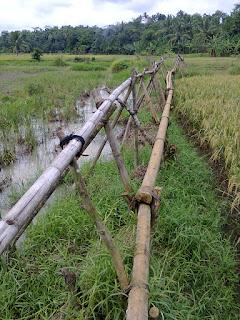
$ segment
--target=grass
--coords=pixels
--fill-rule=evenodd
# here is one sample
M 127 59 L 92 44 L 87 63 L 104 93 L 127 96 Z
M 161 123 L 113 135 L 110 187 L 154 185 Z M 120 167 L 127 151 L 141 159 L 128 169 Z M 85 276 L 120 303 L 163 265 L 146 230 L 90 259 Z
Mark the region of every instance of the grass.
M 211 171 L 182 134 L 173 120 L 169 130 L 168 138 L 170 143 L 176 142 L 179 149 L 179 163 L 165 163 L 159 175 L 157 184 L 163 187 L 161 208 L 152 237 L 150 271 L 150 297 L 149 306 L 156 305 L 167 319 L 237 319 L 235 286 L 238 281 L 236 272 L 237 264 L 229 239 L 222 234 L 222 228 L 226 221 L 226 208 L 218 198 L 211 183 L 213 178 Z M 74 192 L 66 192 L 64 198 L 57 199 L 46 215 L 40 217 L 38 223 L 27 230 L 27 238 L 22 249 L 7 259 L 1 258 L 0 285 L 2 295 L 0 319 L 48 319 L 57 314 L 62 306 L 67 304 L 63 312 L 67 314 L 67 319 L 125 319 L 125 306 L 110 257 L 104 246 L 100 241 L 92 222 L 80 207 L 81 201 Z M 120 251 L 130 280 L 134 249 L 134 240 L 136 225 L 136 216 L 130 212 L 120 195 L 124 190 L 114 162 L 99 162 L 88 182 L 88 188 L 98 211 L 110 230 Z M 73 297 L 68 292 L 60 272 L 63 266 L 77 273 L 78 302 L 78 310 L 72 304 Z M 132 173 L 133 154 L 132 150 L 125 149 L 123 154 L 128 171 Z M 140 153 L 140 163 L 147 163 L 151 152 L 147 145 Z M 90 164 L 86 164 L 81 170 L 86 174 Z M 140 183 L 133 180 L 133 186 L 136 191 Z M 72 183 L 69 175 L 65 181 L 66 186 Z
M 207 166 L 204 158 L 200 158 L 195 148 L 188 142 L 173 116 L 168 131 L 169 144 L 176 144 L 179 151 L 179 161 L 165 162 L 158 176 L 157 185 L 163 187 L 161 207 L 152 233 L 149 284 L 150 288 L 149 307 L 157 306 L 166 320 L 199 319 L 212 319 L 225 320 L 239 319 L 239 300 L 236 288 L 238 283 L 238 262 L 235 258 L 236 250 L 232 247 L 228 236 L 223 233 L 223 228 L 227 222 L 229 203 L 220 199 L 214 184 L 213 173 Z M 2 295 L 0 306 L 0 319 L 60 319 L 60 312 L 68 319 L 125 319 L 126 302 L 120 293 L 120 289 L 110 257 L 99 237 L 91 221 L 81 208 L 81 201 L 78 196 L 72 189 L 72 179 L 69 174 L 64 180 L 65 196 L 56 199 L 45 215 L 39 217 L 37 225 L 31 225 L 27 231 L 25 244 L 15 253 L 7 252 L 0 260 L 0 288 Z M 124 191 L 117 169 L 113 162 L 99 161 L 96 166 L 92 175 L 87 182 L 89 192 L 97 210 L 109 229 L 121 253 L 129 280 L 130 280 L 133 260 L 136 228 L 136 215 L 128 210 L 127 205 L 120 196 Z M 64 266 L 77 274 L 77 295 L 69 293 L 60 271 Z M 134 172 L 133 163 L 134 154 L 131 146 L 123 148 L 124 161 L 130 175 Z M 129 70 L 124 70 L 113 75 L 105 82 L 109 85 L 119 83 L 129 76 Z M 151 153 L 150 146 L 140 147 L 140 164 L 147 164 Z M 141 123 L 153 126 L 151 117 L 146 107 L 138 113 Z M 52 78 L 45 77 L 45 82 L 54 89 L 56 79 L 52 74 Z M 90 166 L 88 162 L 80 169 L 85 177 Z M 140 182 L 132 179 L 132 184 L 135 191 L 139 188 Z M 178 85 L 184 80 L 177 80 L 175 85 L 178 91 Z M 78 306 L 74 305 L 77 298 Z

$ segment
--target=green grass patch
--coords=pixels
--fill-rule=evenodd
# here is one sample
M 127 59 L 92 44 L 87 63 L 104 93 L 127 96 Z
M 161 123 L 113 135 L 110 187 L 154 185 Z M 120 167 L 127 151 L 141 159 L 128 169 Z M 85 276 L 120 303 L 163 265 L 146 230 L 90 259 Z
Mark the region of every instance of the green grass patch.
M 106 69 L 107 68 L 98 65 L 87 63 L 83 63 L 81 64 L 73 65 L 71 68 L 71 70 L 76 71 L 105 71 Z
M 160 309 L 165 319 L 238 319 L 235 287 L 238 281 L 236 272 L 237 264 L 229 239 L 223 235 L 222 230 L 227 218 L 226 207 L 218 198 L 214 189 L 212 172 L 189 143 L 173 120 L 168 133 L 169 143 L 175 143 L 179 150 L 179 162 L 165 162 L 158 176 L 157 185 L 163 187 L 161 206 L 152 237 L 150 267 L 150 293 L 149 307 L 156 306 Z M 24 245 L 17 255 L 9 256 L 7 261 L 1 257 L 0 288 L 2 295 L 0 314 L 0 319 L 49 319 L 56 315 L 65 303 L 63 312 L 71 319 L 125 319 L 126 306 L 120 294 L 120 289 L 110 257 L 104 245 L 100 240 L 92 222 L 80 207 L 81 202 L 76 192 L 64 192 L 65 196 L 57 199 L 45 215 L 40 217 L 36 226 L 31 226 L 27 232 L 27 238 Z M 124 190 L 114 162 L 99 161 L 96 166 L 93 174 L 88 181 L 88 188 L 97 210 L 110 230 L 123 258 L 127 273 L 130 280 L 133 260 L 136 228 L 136 215 L 130 212 L 120 195 Z M 63 266 L 77 274 L 77 295 L 78 307 L 74 308 L 74 297 L 68 293 L 60 270 Z M 133 150 L 124 148 L 123 157 L 129 173 L 133 174 Z M 140 164 L 147 163 L 152 152 L 148 145 L 140 150 Z M 86 164 L 82 169 L 83 175 L 87 173 L 90 164 Z M 64 183 L 71 186 L 72 178 L 68 175 Z M 141 183 L 133 181 L 135 192 Z M 141 121 L 145 116 L 140 114 Z

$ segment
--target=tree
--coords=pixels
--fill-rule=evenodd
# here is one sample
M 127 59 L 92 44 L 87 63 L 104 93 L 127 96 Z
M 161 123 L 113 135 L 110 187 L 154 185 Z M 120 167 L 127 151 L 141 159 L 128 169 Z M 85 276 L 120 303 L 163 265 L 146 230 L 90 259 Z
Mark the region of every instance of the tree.
M 20 51 L 24 46 L 23 42 L 22 41 L 22 33 L 19 31 L 14 31 L 10 33 L 10 37 L 12 45 L 12 49 L 14 53 L 15 52 L 18 56 L 18 54 Z
M 41 59 L 42 54 L 43 56 L 41 49 L 37 48 L 36 47 L 32 53 L 31 52 L 32 59 L 34 59 L 38 61 L 42 60 Z

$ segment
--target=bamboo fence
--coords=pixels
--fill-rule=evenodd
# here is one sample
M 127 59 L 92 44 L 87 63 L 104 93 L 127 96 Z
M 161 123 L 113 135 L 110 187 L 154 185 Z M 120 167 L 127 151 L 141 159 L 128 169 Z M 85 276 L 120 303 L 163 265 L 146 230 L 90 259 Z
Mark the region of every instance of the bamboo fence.
M 179 67 L 185 68 L 183 59 L 177 55 L 174 68 L 166 73 L 166 68 L 163 59 L 155 63 L 151 70 L 144 70 L 141 74 L 136 70 L 132 70 L 131 77 L 124 82 L 111 93 L 106 100 L 101 98 L 100 91 L 96 90 L 93 94 L 97 110 L 84 127 L 73 135 L 66 137 L 60 132 L 62 151 L 50 165 L 0 222 L 0 255 L 14 244 L 51 195 L 61 180 L 69 170 L 74 178 L 76 187 L 82 199 L 83 207 L 93 220 L 100 235 L 110 252 L 122 290 L 129 293 L 127 312 L 127 320 L 141 320 L 148 319 L 148 297 L 149 289 L 148 284 L 150 241 L 150 231 L 160 206 L 161 188 L 155 185 L 158 172 L 163 155 L 169 115 L 173 93 L 172 77 Z M 122 260 L 109 232 L 98 215 L 88 193 L 86 185 L 77 164 L 77 159 L 87 147 L 98 133 L 103 126 L 105 130 L 106 136 L 93 161 L 90 170 L 90 174 L 101 153 L 106 142 L 109 143 L 126 192 L 122 195 L 131 210 L 138 204 L 136 245 L 131 283 L 128 283 Z M 138 133 L 140 132 L 153 148 L 148 167 L 141 186 L 135 196 L 131 186 L 131 182 L 126 169 L 113 130 L 124 108 L 129 112 L 129 119 L 124 133 L 122 145 L 125 141 L 132 121 L 134 125 L 134 158 L 135 168 L 138 164 Z M 159 127 L 155 142 L 148 137 L 137 116 L 137 111 L 143 105 L 148 105 L 154 121 Z M 156 95 L 158 109 L 163 112 L 160 120 L 151 97 L 153 90 Z M 166 84 L 166 88 L 164 92 L 160 79 L 159 74 L 160 72 Z M 150 316 L 156 319 L 157 310 L 151 309 Z M 132 104 L 129 108 L 127 101 L 132 93 Z M 110 117 L 117 110 L 114 120 L 110 124 Z M 145 76 L 150 80 L 146 86 L 144 82 Z M 124 98 L 119 97 L 126 91 Z

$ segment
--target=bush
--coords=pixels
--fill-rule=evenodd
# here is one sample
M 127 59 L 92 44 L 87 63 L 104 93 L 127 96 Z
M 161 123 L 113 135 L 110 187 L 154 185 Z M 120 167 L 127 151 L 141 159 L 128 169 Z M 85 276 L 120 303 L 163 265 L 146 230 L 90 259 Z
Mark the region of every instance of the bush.
M 114 73 L 116 73 L 125 69 L 129 67 L 129 62 L 126 60 L 117 60 L 113 62 L 111 66 L 111 71 Z
M 42 49 L 36 48 L 35 48 L 31 54 L 32 58 L 33 59 L 39 61 L 41 60 L 41 57 L 43 54 L 41 50 Z
M 60 58 L 56 58 L 53 62 L 53 66 L 67 66 L 67 63 Z
M 75 57 L 74 60 L 76 62 L 89 62 L 90 58 L 80 57 Z
M 27 93 L 31 96 L 35 94 L 39 94 L 43 92 L 44 90 L 42 85 L 33 83 L 30 83 L 26 88 Z

